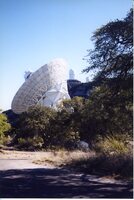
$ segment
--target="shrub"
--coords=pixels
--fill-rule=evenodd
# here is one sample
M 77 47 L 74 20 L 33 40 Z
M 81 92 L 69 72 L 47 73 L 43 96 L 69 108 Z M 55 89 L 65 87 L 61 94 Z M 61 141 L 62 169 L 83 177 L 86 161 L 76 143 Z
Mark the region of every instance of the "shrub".
M 14 142 L 15 146 L 16 144 L 22 148 L 28 148 L 30 145 L 30 148 L 40 148 L 43 146 L 44 142 L 48 142 L 51 131 L 51 127 L 50 122 L 55 116 L 55 112 L 56 113 L 53 109 L 36 105 L 38 106 L 33 106 L 28 109 L 28 111 L 21 114 L 17 123 L 17 125 L 14 131 L 15 133 Z
M 96 142 L 95 145 L 95 150 L 98 152 L 105 154 L 120 154 L 129 152 L 131 150 L 129 146 L 127 145 L 129 141 L 130 140 L 129 135 L 111 135 L 109 136 L 102 137 L 100 136 L 98 137 Z
M 4 144 L 5 145 L 10 139 L 11 138 L 7 137 L 6 133 L 11 129 L 11 125 L 7 122 L 7 118 L 4 114 L 0 113 L 0 144 Z
M 20 149 L 30 150 L 39 149 L 42 147 L 43 143 L 43 139 L 40 137 L 37 136 L 33 138 L 25 138 L 27 139 L 23 138 L 18 138 L 18 144 Z

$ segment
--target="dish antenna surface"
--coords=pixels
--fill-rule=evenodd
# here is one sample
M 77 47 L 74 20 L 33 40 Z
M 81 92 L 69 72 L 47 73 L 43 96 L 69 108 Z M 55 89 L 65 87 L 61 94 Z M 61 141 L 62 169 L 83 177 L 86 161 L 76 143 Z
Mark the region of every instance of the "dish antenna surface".
M 38 70 L 32 73 L 27 73 L 26 75 L 28 76 L 25 76 L 26 80 L 17 92 L 13 99 L 11 107 L 14 113 L 19 114 L 26 111 L 31 106 L 39 104 L 39 105 L 51 107 L 56 107 L 61 101 L 62 100 L 67 98 L 68 99 L 70 98 L 69 93 L 68 95 L 66 76 L 67 68 L 67 63 L 62 59 L 56 59 L 47 64 L 46 64 L 38 69 Z

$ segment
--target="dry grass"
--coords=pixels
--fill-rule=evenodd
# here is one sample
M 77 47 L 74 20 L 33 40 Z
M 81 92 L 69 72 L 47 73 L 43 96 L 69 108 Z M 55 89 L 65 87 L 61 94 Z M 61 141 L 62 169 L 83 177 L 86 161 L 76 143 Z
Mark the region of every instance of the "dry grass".
M 84 159 L 84 158 L 70 162 L 67 166 L 76 170 L 79 171 L 91 174 L 99 174 L 105 176 L 112 176 L 122 178 L 130 178 L 130 180 L 133 176 L 133 158 L 132 154 L 123 154 L 113 155 L 99 154 L 94 155 L 96 156 L 91 157 L 88 159 Z
M 69 151 L 62 150 L 58 151 L 55 151 L 51 152 L 40 159 L 32 161 L 37 164 L 49 165 L 47 164 L 52 165 L 57 167 L 67 165 L 67 164 L 73 162 L 71 161 L 75 161 L 83 159 L 87 160 L 88 159 L 91 157 L 92 157 L 96 154 L 94 152 L 90 152 L 74 151 Z

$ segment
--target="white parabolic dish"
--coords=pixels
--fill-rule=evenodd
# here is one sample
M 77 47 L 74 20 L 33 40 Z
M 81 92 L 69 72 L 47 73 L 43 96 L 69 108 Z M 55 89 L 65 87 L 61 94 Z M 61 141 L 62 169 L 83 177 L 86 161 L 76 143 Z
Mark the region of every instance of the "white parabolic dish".
M 26 111 L 29 107 L 37 104 L 50 107 L 56 107 L 59 102 L 64 99 L 69 98 L 70 98 L 68 92 L 67 87 L 66 74 L 67 66 L 66 62 L 62 59 L 56 59 L 51 62 L 50 63 L 43 66 L 29 76 L 24 83 L 17 92 L 13 99 L 11 107 L 14 113 L 19 114 Z

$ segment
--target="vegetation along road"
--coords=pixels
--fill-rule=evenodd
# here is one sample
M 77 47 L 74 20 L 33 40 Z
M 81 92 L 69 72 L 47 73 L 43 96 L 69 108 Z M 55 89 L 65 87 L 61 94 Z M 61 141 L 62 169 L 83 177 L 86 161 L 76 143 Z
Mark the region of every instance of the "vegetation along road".
M 89 175 L 81 173 L 77 173 L 68 169 L 51 166 L 38 165 L 33 163 L 32 162 L 33 157 L 39 156 L 39 153 L 42 157 L 44 152 L 28 152 L 24 154 L 24 152 L 20 152 L 18 157 L 11 152 L 10 155 L 10 160 L 6 154 L 1 153 L 0 156 L 0 198 L 16 198 L 14 197 L 22 198 L 46 198 L 105 198 L 132 198 L 132 184 L 129 182 L 107 178 L 102 177 L 95 175 Z

